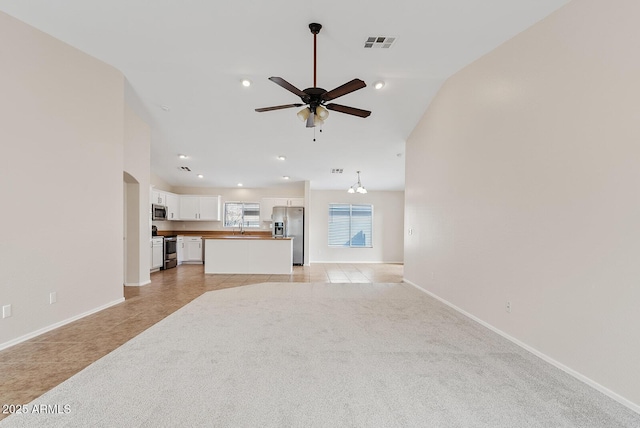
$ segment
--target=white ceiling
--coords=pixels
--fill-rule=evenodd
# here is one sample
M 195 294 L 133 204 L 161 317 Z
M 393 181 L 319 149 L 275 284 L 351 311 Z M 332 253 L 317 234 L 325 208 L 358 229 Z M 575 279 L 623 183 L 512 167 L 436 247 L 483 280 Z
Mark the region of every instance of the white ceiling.
M 240 181 L 247 187 L 268 187 L 284 184 L 283 175 L 291 176 L 290 182 L 309 180 L 313 189 L 346 189 L 356 181 L 356 170 L 362 170 L 362 183 L 370 190 L 400 190 L 404 188 L 404 143 L 443 82 L 454 73 L 565 4 L 569 0 L 406 0 L 361 2 L 328 0 L 318 2 L 294 0 L 247 1 L 157 0 L 0 0 L 1 10 L 121 70 L 128 81 L 128 100 L 152 128 L 152 171 L 174 186 L 235 187 Z M 305 127 L 296 117 L 297 108 L 259 113 L 254 108 L 301 102 L 296 96 L 268 80 L 270 76 L 280 76 L 301 90 L 313 86 L 313 37 L 307 26 L 313 21 L 324 25 L 318 37 L 318 86 L 329 90 L 357 77 L 369 85 L 333 102 L 373 111 L 369 118 L 360 118 L 331 111 L 321 133 Z M 392 49 L 364 49 L 364 40 L 370 36 L 397 36 Z M 374 90 L 371 84 L 380 79 L 387 83 L 381 91 Z M 243 77 L 254 83 L 247 89 L 239 83 Z M 344 168 L 343 175 L 331 174 L 331 168 Z M 183 172 L 178 167 L 187 165 L 193 172 Z M 178 153 L 191 156 L 186 160 L 178 160 Z M 287 161 L 277 161 L 277 155 L 286 155 Z

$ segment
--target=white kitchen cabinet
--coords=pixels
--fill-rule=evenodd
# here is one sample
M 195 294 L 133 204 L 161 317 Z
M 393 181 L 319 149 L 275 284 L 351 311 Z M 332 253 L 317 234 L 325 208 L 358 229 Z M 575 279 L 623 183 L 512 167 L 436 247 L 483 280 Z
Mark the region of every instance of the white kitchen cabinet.
M 164 241 L 162 237 L 155 237 L 151 239 L 151 270 L 156 270 L 160 269 L 163 265 L 164 261 L 164 253 L 163 249 L 164 245 Z
M 157 190 L 153 190 L 152 193 L 151 203 L 154 204 L 162 205 L 166 205 L 166 192 L 161 191 Z
M 200 220 L 221 221 L 220 208 L 220 196 L 205 196 L 200 198 Z
M 151 195 L 151 203 L 154 204 L 162 205 L 167 207 L 167 220 L 179 220 L 180 218 L 179 214 L 180 202 L 179 195 L 178 195 L 160 190 L 152 190 Z
M 184 248 L 185 250 L 184 241 L 184 236 L 179 235 L 178 237 L 177 235 L 177 264 L 179 265 L 183 263 L 184 259 Z
M 261 202 L 260 211 L 260 217 L 261 221 L 272 221 L 272 215 L 273 207 L 278 206 L 297 206 L 304 207 L 304 198 L 262 198 Z
M 179 197 L 180 205 L 179 211 L 180 213 L 180 219 L 184 221 L 192 220 L 193 221 L 205 220 L 212 221 L 220 221 L 221 217 L 220 212 L 220 196 L 204 196 L 182 195 Z
M 261 202 L 260 211 L 260 217 L 261 221 L 272 221 L 272 212 L 274 206 L 282 206 L 284 200 L 286 204 L 286 199 L 282 198 L 262 198 Z
M 167 220 L 179 220 L 180 218 L 179 212 L 180 202 L 179 196 L 175 194 L 171 193 L 165 193 L 165 204 L 167 208 Z
M 184 220 L 198 220 L 199 210 L 199 197 L 191 196 L 183 196 L 181 195 L 179 199 L 181 219 Z
M 201 237 L 185 236 L 184 239 L 184 254 L 183 263 L 203 263 L 203 250 L 202 239 Z

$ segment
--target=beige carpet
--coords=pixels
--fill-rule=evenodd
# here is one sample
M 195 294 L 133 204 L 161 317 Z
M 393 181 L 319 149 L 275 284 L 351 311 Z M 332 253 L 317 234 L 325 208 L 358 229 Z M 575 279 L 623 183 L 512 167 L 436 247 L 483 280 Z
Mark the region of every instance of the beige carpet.
M 511 427 L 640 427 L 640 416 L 406 284 L 266 283 L 208 292 L 28 405 L 28 414 L 13 415 L 0 422 L 0 427 L 185 427 Z

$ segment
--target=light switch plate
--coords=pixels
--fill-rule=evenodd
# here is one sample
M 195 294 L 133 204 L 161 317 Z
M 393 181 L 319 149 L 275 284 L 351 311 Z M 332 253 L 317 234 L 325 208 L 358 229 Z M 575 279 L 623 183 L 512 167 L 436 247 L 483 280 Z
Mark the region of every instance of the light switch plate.
M 12 309 L 11 305 L 6 305 L 2 307 L 2 319 L 7 318 L 12 316 Z
M 57 292 L 51 292 L 50 295 L 50 304 L 53 304 L 57 302 Z

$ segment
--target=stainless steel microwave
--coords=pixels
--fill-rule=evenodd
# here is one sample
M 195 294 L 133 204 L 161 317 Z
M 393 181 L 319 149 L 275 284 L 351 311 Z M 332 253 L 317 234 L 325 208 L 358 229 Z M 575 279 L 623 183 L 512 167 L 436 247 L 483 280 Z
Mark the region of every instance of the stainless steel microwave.
M 167 207 L 163 205 L 156 204 L 152 204 L 152 220 L 166 220 L 167 218 Z

